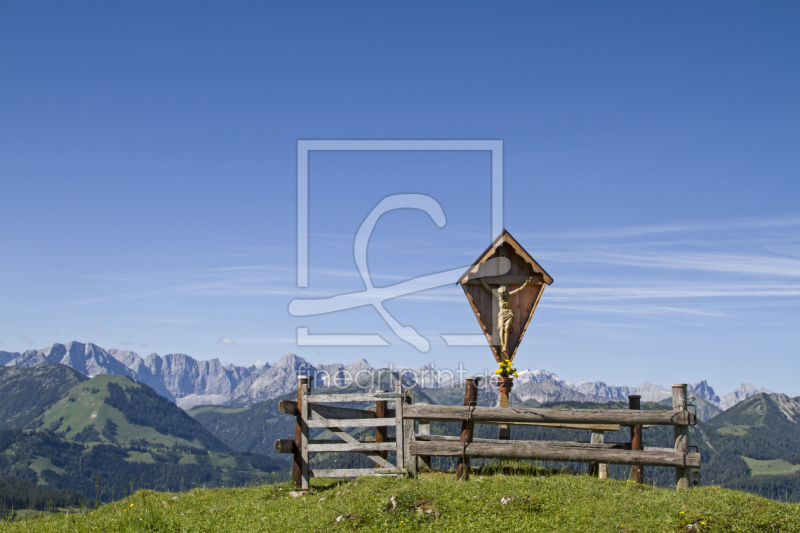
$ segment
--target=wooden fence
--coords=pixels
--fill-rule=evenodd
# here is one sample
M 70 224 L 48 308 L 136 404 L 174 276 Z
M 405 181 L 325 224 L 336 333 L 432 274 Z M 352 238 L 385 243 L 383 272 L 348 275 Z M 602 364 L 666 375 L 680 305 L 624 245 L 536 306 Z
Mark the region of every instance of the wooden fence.
M 294 480 L 297 487 L 308 488 L 310 477 L 354 477 L 362 475 L 416 475 L 418 468 L 429 463 L 432 456 L 458 458 L 456 473 L 457 479 L 468 480 L 471 458 L 511 458 L 515 459 L 590 463 L 590 472 L 607 478 L 608 464 L 675 467 L 677 488 L 689 488 L 691 468 L 700 468 L 701 456 L 689 450 L 688 427 L 696 423 L 696 414 L 687 410 L 686 384 L 673 385 L 673 411 L 638 411 L 638 400 L 631 402 L 631 410 L 589 410 L 477 407 L 477 378 L 467 377 L 464 406 L 414 405 L 414 389 L 403 391 L 398 380 L 394 392 L 322 395 L 310 393 L 309 378 L 300 377 L 298 384 L 297 402 L 280 401 L 280 411 L 296 416 L 295 438 L 275 441 L 276 452 L 294 454 Z M 591 442 L 526 441 L 474 439 L 475 423 L 485 424 L 535 425 L 591 430 Z M 360 452 L 377 464 L 374 469 L 309 469 L 309 454 L 323 452 Z M 674 448 L 641 447 L 641 426 L 674 426 Z M 435 436 L 430 434 L 430 422 L 462 422 L 460 437 Z M 632 443 L 604 443 L 604 431 L 619 430 L 621 426 L 631 426 Z M 375 427 L 377 436 L 359 440 L 345 432 L 342 428 Z M 309 428 L 327 428 L 339 439 L 333 440 L 308 440 Z M 376 402 L 375 410 L 364 410 L 326 405 L 328 403 Z M 387 458 L 387 451 L 396 451 L 396 464 L 392 465 Z M 395 426 L 395 438 L 389 440 L 386 429 Z M 641 468 L 634 470 L 634 481 L 641 481 Z M 419 434 L 414 431 L 414 422 L 419 422 Z M 390 399 L 395 409 L 386 408 Z

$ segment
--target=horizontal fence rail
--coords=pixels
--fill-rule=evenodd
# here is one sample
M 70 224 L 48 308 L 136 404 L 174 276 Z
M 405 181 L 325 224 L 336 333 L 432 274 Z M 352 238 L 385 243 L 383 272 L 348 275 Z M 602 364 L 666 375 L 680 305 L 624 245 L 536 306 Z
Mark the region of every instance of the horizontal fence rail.
M 601 462 L 609 464 L 615 464 L 672 467 L 700 467 L 701 461 L 700 454 L 696 453 L 685 454 L 674 451 L 635 451 L 616 449 L 561 446 L 554 445 L 543 446 L 521 441 L 505 441 L 501 443 L 471 442 L 465 447 L 463 443 L 443 441 L 413 441 L 409 443 L 410 455 L 517 459 L 567 462 Z
M 376 412 L 372 410 L 366 410 L 333 406 L 327 405 L 323 403 L 316 403 L 309 406 L 312 417 L 315 415 L 324 418 L 354 419 L 359 418 L 376 418 Z M 279 402 L 279 412 L 295 416 L 298 415 L 297 405 L 296 401 L 283 400 Z M 393 409 L 390 413 L 390 417 L 395 418 Z
M 518 440 L 502 442 L 510 442 L 528 444 L 535 446 L 554 446 L 578 448 L 620 449 L 630 449 L 630 443 L 598 443 L 566 441 L 540 441 Z M 419 441 L 452 442 L 460 442 L 460 437 L 452 436 L 430 435 L 416 435 L 414 440 Z M 471 442 L 476 443 L 498 443 L 498 439 L 473 438 Z
M 696 424 L 696 415 L 688 411 L 637 411 L 615 410 L 572 410 L 550 409 L 452 406 L 418 404 L 406 406 L 402 417 L 417 420 L 443 422 L 507 423 L 513 424 L 531 422 L 547 423 L 598 424 L 616 424 L 628 426 L 645 424 L 656 425 L 688 426 Z
M 306 399 L 310 403 L 341 403 L 364 402 L 375 402 L 376 400 L 401 399 L 402 395 L 399 393 L 385 393 L 377 392 L 375 393 L 341 394 L 309 394 Z
M 314 469 L 311 473 L 311 477 L 320 478 L 353 478 L 363 476 L 381 477 L 386 476 L 395 477 L 399 475 L 407 475 L 407 469 L 396 469 L 382 468 L 380 469 Z
M 517 440 L 512 442 L 529 444 L 535 446 L 547 446 L 594 449 L 594 448 L 605 449 L 610 449 L 631 450 L 631 443 L 617 443 L 613 442 L 609 443 L 600 442 L 558 441 L 539 441 Z M 460 437 L 452 436 L 430 435 L 415 435 L 415 441 L 431 441 L 454 442 L 460 442 Z M 643 451 L 674 451 L 674 448 L 644 446 Z M 472 442 L 477 443 L 498 443 L 498 439 L 473 438 Z
M 310 440 L 308 447 L 308 452 L 360 452 L 383 451 L 396 451 L 396 443 L 392 442 L 374 443 L 363 443 L 359 442 L 351 443 L 347 442 L 331 443 L 322 443 L 318 444 Z
M 516 426 L 524 426 L 547 427 L 561 429 L 571 429 L 597 431 L 620 431 L 620 424 L 583 424 L 561 423 L 529 422 L 518 422 L 513 424 Z M 499 425 L 506 424 L 505 422 L 487 421 L 482 421 L 478 424 L 493 425 Z
M 388 427 L 395 426 L 395 419 L 385 418 L 357 419 L 322 419 L 310 418 L 307 423 L 309 428 L 358 427 Z

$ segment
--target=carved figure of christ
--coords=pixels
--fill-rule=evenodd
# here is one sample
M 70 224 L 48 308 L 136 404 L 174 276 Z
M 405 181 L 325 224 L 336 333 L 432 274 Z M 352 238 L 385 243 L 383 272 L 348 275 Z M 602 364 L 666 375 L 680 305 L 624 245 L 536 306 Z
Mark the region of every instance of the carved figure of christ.
M 489 292 L 496 295 L 499 310 L 497 320 L 497 329 L 501 343 L 501 360 L 509 360 L 509 356 L 507 347 L 509 334 L 513 329 L 513 323 L 514 315 L 510 305 L 510 297 L 520 291 L 532 281 L 532 278 L 528 278 L 520 287 L 510 292 L 505 284 L 497 287 L 496 292 L 479 277 L 480 284 Z

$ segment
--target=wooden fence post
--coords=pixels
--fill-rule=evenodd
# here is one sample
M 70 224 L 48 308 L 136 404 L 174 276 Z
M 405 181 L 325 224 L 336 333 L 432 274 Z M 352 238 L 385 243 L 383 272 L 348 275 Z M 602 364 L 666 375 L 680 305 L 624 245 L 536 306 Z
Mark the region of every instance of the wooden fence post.
M 608 476 L 608 463 L 602 463 L 592 462 L 589 467 L 589 475 L 595 476 L 601 479 L 606 479 Z M 604 444 L 604 431 L 598 430 L 592 430 L 591 439 L 591 444 Z
M 468 376 L 466 379 L 464 402 L 464 406 L 471 407 L 477 406 L 477 393 L 478 395 L 477 383 L 480 377 Z M 475 423 L 471 421 L 464 421 L 461 428 L 460 443 L 464 448 L 473 441 L 474 427 Z M 469 475 L 470 461 L 469 457 L 459 457 L 456 472 L 456 479 L 465 481 L 469 479 Z
M 309 443 L 309 429 L 308 422 L 310 415 L 309 405 L 307 398 L 310 392 L 310 387 L 307 383 L 301 386 L 302 394 L 298 396 L 298 405 L 301 417 L 301 421 L 302 425 L 301 430 L 301 490 L 308 490 L 310 487 Z M 302 395 L 302 404 L 299 403 Z
M 410 477 L 416 477 L 417 473 L 417 460 L 410 455 L 409 447 L 409 443 L 415 440 L 415 432 L 414 427 L 415 421 L 412 419 L 404 419 L 403 436 L 403 446 L 404 462 L 406 466 L 408 475 Z M 406 392 L 405 402 L 409 405 L 413 405 L 415 397 L 415 389 L 408 389 Z
M 672 391 L 673 411 L 687 411 L 687 384 L 672 384 Z M 676 452 L 689 453 L 689 426 L 674 426 L 674 439 L 675 444 L 674 448 Z M 691 487 L 691 469 L 684 467 L 675 467 L 676 483 L 676 489 L 682 489 Z
M 642 435 L 642 425 L 634 425 L 630 427 L 631 435 L 631 451 L 639 451 L 643 450 Z M 633 482 L 638 483 L 643 483 L 643 467 L 640 465 L 632 465 L 631 470 L 631 477 Z M 639 395 L 629 395 L 629 410 L 640 410 L 641 406 L 640 402 L 641 396 Z
M 303 386 L 309 384 L 311 379 L 309 376 L 297 376 L 298 382 L 297 403 L 295 436 L 294 441 L 293 464 L 293 482 L 296 488 L 300 488 L 302 484 L 302 456 L 301 452 L 302 430 L 302 420 L 300 407 L 303 402 L 302 398 L 303 392 Z
M 498 438 L 501 440 L 510 440 L 510 425 L 506 424 L 499 424 L 499 433 Z M 509 393 L 500 391 L 499 394 L 499 406 L 502 408 L 509 408 Z
M 398 397 L 394 400 L 395 404 L 395 408 L 396 460 L 396 468 L 399 470 L 406 468 L 405 459 L 404 425 L 403 414 L 404 398 L 400 397 L 402 393 L 402 384 L 399 380 L 395 382 L 395 393 Z
M 388 440 L 388 427 L 377 427 L 376 432 L 375 443 L 382 443 Z M 386 418 L 387 403 L 386 399 L 381 401 L 376 401 L 376 418 Z M 388 456 L 388 452 L 384 451 L 378 451 L 377 454 L 385 460 Z

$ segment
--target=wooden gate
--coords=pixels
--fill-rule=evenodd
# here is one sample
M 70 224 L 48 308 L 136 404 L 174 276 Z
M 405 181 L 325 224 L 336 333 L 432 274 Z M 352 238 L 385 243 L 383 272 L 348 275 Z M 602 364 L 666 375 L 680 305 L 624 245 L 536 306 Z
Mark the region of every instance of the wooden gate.
M 275 443 L 276 451 L 283 453 L 295 453 L 295 463 L 299 462 L 299 487 L 308 490 L 310 478 L 342 478 L 363 476 L 404 475 L 406 471 L 404 460 L 404 437 L 403 410 L 405 395 L 398 380 L 394 392 L 383 392 L 348 394 L 312 394 L 308 383 L 300 383 L 297 402 L 281 402 L 280 409 L 283 413 L 296 414 L 300 440 L 281 439 Z M 376 464 L 375 468 L 357 469 L 310 469 L 309 453 L 349 452 L 362 453 Z M 396 437 L 393 441 L 388 439 L 376 439 L 359 440 L 346 432 L 345 428 L 361 428 L 365 427 L 384 428 L 395 427 Z M 327 404 L 338 403 L 371 402 L 390 402 L 394 403 L 394 409 L 379 413 L 375 411 L 332 406 Z M 309 440 L 310 428 L 326 428 L 338 438 L 333 440 Z M 388 451 L 396 451 L 396 464 L 392 464 L 387 458 Z

